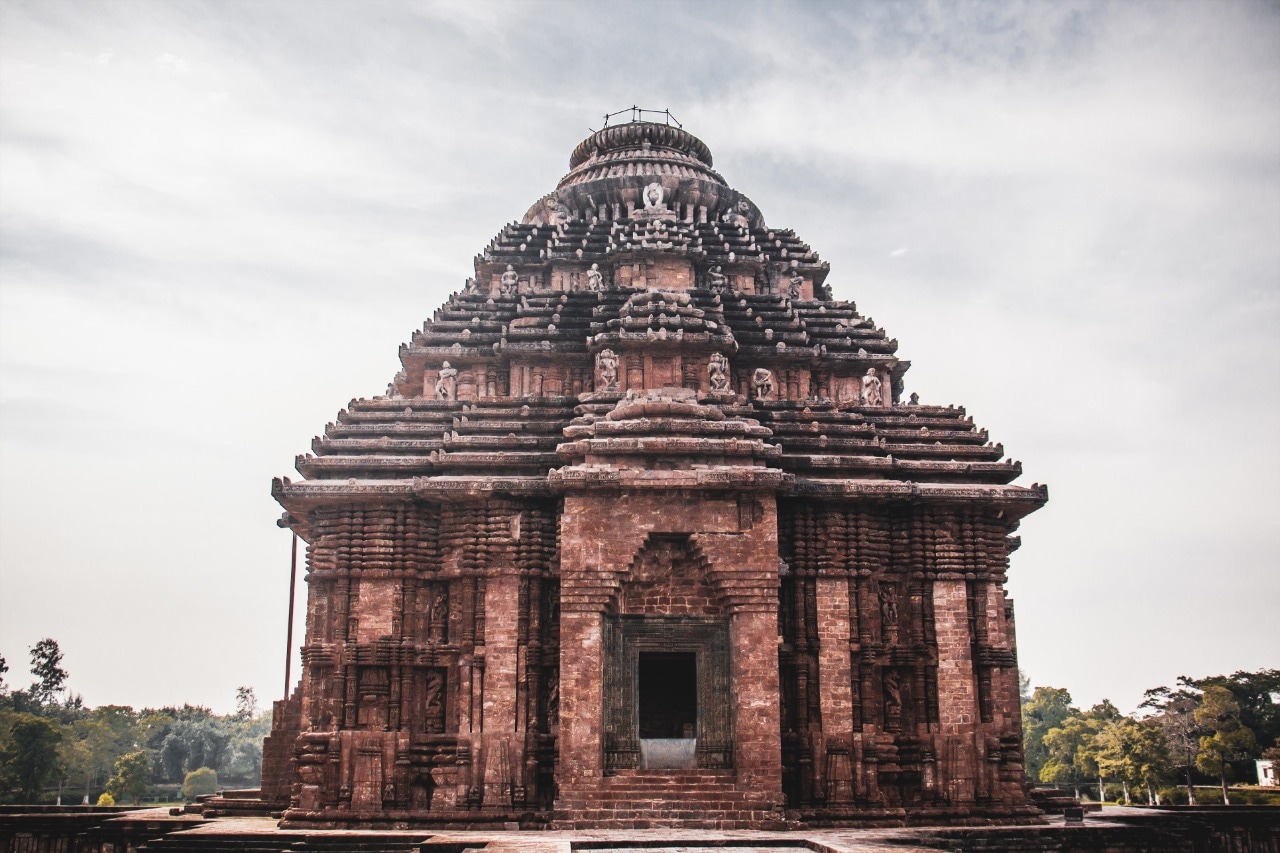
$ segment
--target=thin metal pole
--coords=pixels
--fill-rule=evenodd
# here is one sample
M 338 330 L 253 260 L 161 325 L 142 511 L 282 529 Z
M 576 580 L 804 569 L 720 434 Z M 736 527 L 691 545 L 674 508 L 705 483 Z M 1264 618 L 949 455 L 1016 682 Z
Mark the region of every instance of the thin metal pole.
M 292 537 L 291 564 L 289 591 L 288 617 L 285 666 L 284 689 L 283 697 L 286 701 L 289 697 L 291 678 L 292 640 L 294 616 L 298 542 L 298 537 L 295 532 Z

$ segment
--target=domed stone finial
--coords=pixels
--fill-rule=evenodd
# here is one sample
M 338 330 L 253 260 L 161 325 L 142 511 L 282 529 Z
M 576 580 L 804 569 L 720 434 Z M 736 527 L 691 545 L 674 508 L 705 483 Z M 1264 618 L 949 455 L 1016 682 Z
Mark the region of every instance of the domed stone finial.
M 727 223 L 740 228 L 764 228 L 763 215 L 748 198 L 729 187 L 723 177 L 712 169 L 712 155 L 706 144 L 681 127 L 668 110 L 656 111 L 633 107 L 605 117 L 628 116 L 630 121 L 607 125 L 580 142 L 570 156 L 570 170 L 552 191 L 530 206 L 522 220 L 523 224 L 558 227 L 574 221 L 660 220 Z

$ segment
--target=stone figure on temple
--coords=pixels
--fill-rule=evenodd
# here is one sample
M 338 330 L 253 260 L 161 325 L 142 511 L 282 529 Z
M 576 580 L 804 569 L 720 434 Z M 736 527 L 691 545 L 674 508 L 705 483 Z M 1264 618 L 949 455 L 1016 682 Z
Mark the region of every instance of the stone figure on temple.
M 657 182 L 651 182 L 646 186 L 643 196 L 646 211 L 653 212 L 665 211 L 666 207 L 663 203 L 664 190 L 661 184 Z
M 773 393 L 774 388 L 772 372 L 765 368 L 758 368 L 754 371 L 753 380 L 756 399 L 763 400 L 770 399 Z
M 597 263 L 593 263 L 587 273 L 587 285 L 589 290 L 598 291 L 603 289 L 602 284 L 603 278 Z
M 518 288 L 518 275 L 514 270 L 513 266 L 508 264 L 505 271 L 501 275 L 499 288 L 500 294 L 504 297 L 509 297 L 515 294 Z
M 893 731 L 899 730 L 901 725 L 902 705 L 900 677 L 896 670 L 888 670 L 884 677 L 884 699 L 885 725 L 888 730 Z
M 789 293 L 791 298 L 800 298 L 802 294 L 802 288 L 804 281 L 803 276 L 797 271 L 789 278 Z
M 723 353 L 716 352 L 711 355 L 708 368 L 710 390 L 714 392 L 725 392 L 729 390 L 729 361 Z
M 874 368 L 869 368 L 861 381 L 861 404 L 865 406 L 879 406 L 883 405 L 882 382 Z
M 451 400 L 456 399 L 456 378 L 458 373 L 457 369 L 451 367 L 449 361 L 444 361 L 440 370 L 435 387 L 436 398 L 442 400 Z
M 438 733 L 444 731 L 444 678 L 438 671 L 430 671 L 426 677 L 424 706 L 425 710 L 425 722 L 428 733 Z
M 598 391 L 618 391 L 618 359 L 616 354 L 610 349 L 605 348 L 596 355 L 596 366 L 599 377 Z
M 750 220 L 749 215 L 751 211 L 751 205 L 744 199 L 740 199 L 737 203 L 728 209 L 721 215 L 720 220 L 724 223 L 736 226 L 742 228 L 750 227 Z
M 437 589 L 431 602 L 429 617 L 429 638 L 433 643 L 445 643 L 449 616 L 448 596 L 444 589 Z
M 548 197 L 545 206 L 547 224 L 554 225 L 563 224 L 569 222 L 572 218 L 572 211 L 562 202 L 553 195 Z
M 890 587 L 881 587 L 879 591 L 879 602 L 881 617 L 881 625 L 882 639 L 887 642 L 896 640 L 898 625 L 898 611 L 895 591 Z
M 912 392 L 909 396 L 909 405 L 915 406 L 919 404 L 919 394 L 916 392 Z
M 721 271 L 721 267 L 718 265 L 708 271 L 707 276 L 709 288 L 715 292 L 721 292 L 726 288 L 728 279 Z

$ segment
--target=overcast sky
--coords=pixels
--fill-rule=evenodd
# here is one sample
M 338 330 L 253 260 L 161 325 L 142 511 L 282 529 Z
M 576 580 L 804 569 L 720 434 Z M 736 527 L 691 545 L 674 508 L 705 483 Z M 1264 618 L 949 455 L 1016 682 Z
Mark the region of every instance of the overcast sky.
M 398 367 L 397 348 L 470 274 L 473 255 L 566 173 L 570 150 L 611 111 L 632 105 L 668 109 L 712 149 L 718 171 L 759 205 L 770 225 L 793 228 L 832 264 L 832 287 L 897 338 L 922 402 L 963 404 L 1035 481 L 1050 484 L 1050 504 L 1024 522 L 1008 585 L 1017 604 L 1020 662 L 1034 684 L 1067 687 L 1083 707 L 1107 697 L 1131 711 L 1146 688 L 1190 677 L 1280 665 L 1280 5 L 1273 2 L 645 3 L 42 2 L 0 2 L 0 640 L 14 686 L 26 685 L 27 648 L 46 635 L 62 644 L 73 687 L 90 705 L 200 703 L 226 712 L 244 683 L 266 701 L 282 693 L 290 541 L 268 487 L 352 397 L 379 395 Z

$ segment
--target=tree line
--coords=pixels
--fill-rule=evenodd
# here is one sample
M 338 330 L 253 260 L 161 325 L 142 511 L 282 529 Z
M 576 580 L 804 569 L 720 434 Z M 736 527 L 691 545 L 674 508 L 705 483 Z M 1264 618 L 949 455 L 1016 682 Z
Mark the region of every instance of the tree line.
M 271 711 L 259 712 L 253 688 L 239 687 L 235 713 L 218 716 L 206 707 L 189 705 L 135 710 L 129 706 L 107 705 L 89 709 L 67 686 L 68 674 L 62 664 L 64 656 L 56 641 L 46 637 L 30 649 L 31 686 L 12 690 L 4 681 L 10 667 L 0 654 L 0 803 L 74 802 L 108 804 L 139 801 L 150 792 L 165 791 L 175 800 L 179 785 L 186 800 L 227 787 L 257 787 L 260 780 L 263 738 L 270 732 Z
M 1107 699 L 1082 712 L 1074 705 L 1067 689 L 1039 686 L 1028 694 L 1028 683 L 1023 681 L 1022 713 L 1026 772 L 1033 781 L 1071 788 L 1078 799 L 1083 787 L 1096 784 L 1100 800 L 1106 801 L 1108 784 L 1118 787 L 1118 796 L 1131 805 L 1134 790 L 1140 791 L 1151 806 L 1176 800 L 1196 804 L 1195 784 L 1218 784 L 1223 804 L 1231 804 L 1230 782 L 1255 782 L 1256 758 L 1280 759 L 1280 670 L 1266 669 L 1200 678 L 1180 677 L 1175 687 L 1161 686 L 1147 690 L 1137 713 L 1125 716 Z

